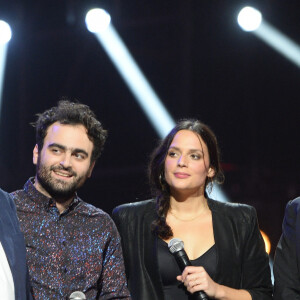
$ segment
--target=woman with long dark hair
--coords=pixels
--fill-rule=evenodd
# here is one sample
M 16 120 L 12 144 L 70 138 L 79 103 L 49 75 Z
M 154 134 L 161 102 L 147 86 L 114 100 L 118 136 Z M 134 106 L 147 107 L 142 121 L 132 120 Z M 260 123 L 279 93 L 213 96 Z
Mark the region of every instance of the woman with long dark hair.
M 265 251 L 263 240 L 259 231 L 255 209 L 248 205 L 219 202 L 208 197 L 214 183 L 222 183 L 224 178 L 220 164 L 219 151 L 216 138 L 208 126 L 197 120 L 188 119 L 180 121 L 153 152 L 149 167 L 149 176 L 155 199 L 122 205 L 113 210 L 113 216 L 122 238 L 122 245 L 129 287 L 133 300 L 173 300 L 194 299 L 193 295 L 200 291 L 206 293 L 208 299 L 255 300 L 273 299 L 268 256 Z M 193 266 L 187 266 L 182 273 L 168 247 L 168 243 L 175 237 L 183 241 L 185 250 Z

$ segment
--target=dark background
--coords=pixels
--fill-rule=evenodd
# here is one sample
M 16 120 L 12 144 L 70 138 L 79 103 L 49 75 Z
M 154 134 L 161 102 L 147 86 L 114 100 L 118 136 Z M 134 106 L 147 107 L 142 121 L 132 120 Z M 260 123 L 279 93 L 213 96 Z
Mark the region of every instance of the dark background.
M 218 137 L 222 153 L 226 179 L 222 188 L 231 201 L 251 204 L 257 209 L 261 229 L 269 235 L 272 243 L 272 255 L 280 236 L 282 219 L 286 202 L 300 195 L 299 176 L 299 115 L 300 69 L 254 36 L 241 30 L 236 21 L 238 10 L 246 4 L 251 4 L 260 9 L 267 21 L 300 44 L 300 1 L 258 1 L 254 2 L 214 0 L 174 1 L 112 0 L 108 1 L 54 0 L 27 0 L 19 1 L 0 1 L 0 17 L 10 23 L 14 34 L 9 46 L 0 123 L 0 167 L 1 173 L 0 186 L 8 192 L 21 188 L 29 176 L 33 176 L 35 171 L 32 161 L 32 150 L 35 144 L 34 131 L 28 123 L 35 121 L 35 114 L 51 107 L 63 96 L 90 105 L 110 134 L 104 151 L 97 164 L 92 177 L 79 193 L 83 199 L 110 213 L 113 207 L 122 203 L 146 199 L 149 195 L 146 172 L 149 155 L 160 139 L 97 40 L 85 27 L 84 21 L 86 10 L 93 5 L 104 8 L 111 14 L 113 24 L 151 84 L 175 120 L 185 117 L 195 117 L 210 125 Z

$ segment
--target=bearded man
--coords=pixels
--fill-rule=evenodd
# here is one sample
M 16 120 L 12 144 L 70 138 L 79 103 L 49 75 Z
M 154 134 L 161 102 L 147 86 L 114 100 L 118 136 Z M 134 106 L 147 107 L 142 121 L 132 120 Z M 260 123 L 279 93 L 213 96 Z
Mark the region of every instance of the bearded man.
M 58 105 L 38 115 L 37 121 L 33 124 L 36 129 L 36 144 L 33 150 L 33 162 L 36 166 L 36 176 L 28 180 L 23 189 L 11 193 L 16 205 L 21 228 L 25 236 L 27 253 L 27 260 L 33 295 L 34 299 L 127 299 L 131 299 L 127 287 L 119 235 L 111 218 L 100 209 L 86 203 L 78 197 L 77 191 L 91 175 L 94 165 L 101 152 L 106 139 L 107 133 L 88 106 L 68 101 L 60 101 Z

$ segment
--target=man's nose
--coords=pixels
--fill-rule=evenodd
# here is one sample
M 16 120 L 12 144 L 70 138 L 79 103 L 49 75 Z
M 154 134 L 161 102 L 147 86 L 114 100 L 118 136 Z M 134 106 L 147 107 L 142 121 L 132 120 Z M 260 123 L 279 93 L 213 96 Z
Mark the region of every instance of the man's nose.
M 60 165 L 61 165 L 65 168 L 71 167 L 72 165 L 71 159 L 71 155 L 67 153 L 63 156 L 63 157 L 60 163 Z

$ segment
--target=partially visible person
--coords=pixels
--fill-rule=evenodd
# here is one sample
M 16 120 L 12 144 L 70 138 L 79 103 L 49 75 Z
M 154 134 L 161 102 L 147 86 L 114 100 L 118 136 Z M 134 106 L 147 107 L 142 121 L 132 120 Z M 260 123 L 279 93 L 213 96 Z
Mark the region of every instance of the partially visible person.
M 286 206 L 285 214 L 282 226 L 282 235 L 276 248 L 274 264 L 274 300 L 300 300 L 300 197 L 288 202 Z
M 30 291 L 29 278 L 26 263 L 26 251 L 25 247 L 24 236 L 20 229 L 15 207 L 14 203 L 9 194 L 0 189 L 0 293 L 1 299 L 8 300 L 27 300 L 32 299 Z
M 119 234 L 111 218 L 101 210 L 81 200 L 76 192 L 91 175 L 95 163 L 101 152 L 106 139 L 107 133 L 88 106 L 68 101 L 60 101 L 58 105 L 40 114 L 35 124 L 36 132 L 36 144 L 33 150 L 33 162 L 36 166 L 36 176 L 28 180 L 22 190 L 15 191 L 11 194 L 16 204 L 21 229 L 25 235 L 27 251 L 27 259 L 34 299 L 44 300 L 61 299 L 68 299 L 71 294 L 76 291 L 84 293 L 87 299 L 131 299 L 127 286 Z M 101 195 L 94 195 L 101 200 Z
M 220 202 L 209 198 L 206 191 L 211 189 L 213 182 L 220 183 L 224 180 L 221 169 L 217 141 L 213 132 L 204 124 L 197 120 L 188 119 L 180 121 L 154 151 L 149 168 L 150 183 L 153 188 L 155 199 L 122 205 L 114 209 L 113 217 L 121 235 L 125 266 L 129 289 L 134 300 L 181 300 L 194 299 L 193 294 L 199 291 L 205 292 L 210 299 L 249 300 L 263 300 L 272 299 L 272 288 L 268 256 L 260 233 L 255 209 L 248 205 Z M 168 247 L 168 243 L 173 237 L 181 239 L 192 265 L 185 268 L 182 273 Z

